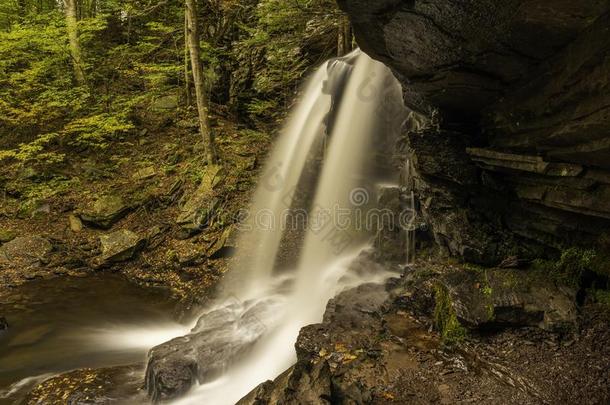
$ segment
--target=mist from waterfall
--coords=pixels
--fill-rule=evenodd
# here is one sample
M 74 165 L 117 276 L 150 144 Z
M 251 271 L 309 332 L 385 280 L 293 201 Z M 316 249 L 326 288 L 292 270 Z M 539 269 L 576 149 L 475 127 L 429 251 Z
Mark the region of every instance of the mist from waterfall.
M 296 362 L 294 345 L 301 327 L 321 321 L 327 301 L 341 291 L 368 282 L 383 282 L 391 274 L 383 272 L 365 274 L 352 272 L 349 266 L 367 245 L 372 233 L 358 224 L 354 213 L 376 204 L 376 196 L 369 186 L 374 164 L 373 144 L 381 133 L 398 131 L 405 116 L 400 86 L 387 67 L 358 50 L 344 58 L 328 62 L 319 68 L 307 85 L 301 101 L 292 114 L 267 163 L 245 223 L 248 230 L 240 237 L 237 261 L 239 268 L 234 269 L 226 287 L 225 304 L 221 299 L 214 308 L 230 308 L 235 319 L 245 319 L 252 310 L 263 307 L 254 316 L 255 321 L 235 329 L 236 340 L 253 347 L 233 362 L 227 362 L 221 377 L 198 386 L 187 397 L 175 402 L 182 405 L 206 403 L 215 404 L 233 404 L 262 382 L 276 377 Z M 293 195 L 305 168 L 310 163 L 312 148 L 321 142 L 324 146 L 322 164 L 314 185 L 313 202 L 309 210 L 309 220 L 297 262 L 292 271 L 276 272 L 275 264 L 283 234 L 281 229 L 269 229 L 268 223 L 260 224 L 257 213 L 265 212 L 265 218 L 281 223 L 283 214 L 293 201 Z M 338 211 L 347 213 L 340 223 L 334 214 Z

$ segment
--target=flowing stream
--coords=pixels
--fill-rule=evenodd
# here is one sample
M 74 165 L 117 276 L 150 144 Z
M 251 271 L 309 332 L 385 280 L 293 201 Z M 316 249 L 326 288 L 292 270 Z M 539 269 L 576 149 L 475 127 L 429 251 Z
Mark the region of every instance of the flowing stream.
M 0 333 L 0 404 L 17 404 L 34 384 L 59 373 L 82 367 L 104 367 L 141 362 L 150 347 L 188 331 L 188 327 L 173 321 L 171 314 L 176 303 L 163 292 L 137 287 L 119 276 L 107 275 L 92 275 L 84 278 L 69 277 L 46 280 L 35 280 L 5 295 L 0 303 L 0 312 L 10 321 L 8 330 Z

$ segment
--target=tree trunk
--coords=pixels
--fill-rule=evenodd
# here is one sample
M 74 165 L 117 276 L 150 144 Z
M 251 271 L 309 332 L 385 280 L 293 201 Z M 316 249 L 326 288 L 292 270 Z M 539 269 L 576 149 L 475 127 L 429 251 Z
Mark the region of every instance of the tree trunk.
M 350 22 L 347 17 L 344 16 L 340 18 L 337 30 L 337 56 L 341 57 L 347 54 L 353 50 L 352 39 L 353 35 Z
M 188 35 L 188 11 L 185 7 L 184 38 L 184 66 L 185 88 L 185 93 L 186 105 L 189 106 L 191 105 L 191 90 L 189 66 L 189 58 Z
M 187 32 L 188 44 L 190 52 L 191 66 L 195 90 L 199 121 L 200 131 L 204 141 L 208 163 L 212 164 L 217 162 L 217 156 L 215 147 L 214 136 L 210 128 L 208 116 L 209 108 L 209 102 L 205 90 L 205 86 L 200 56 L 200 49 L 197 17 L 196 0 L 186 0 L 187 28 Z
M 348 53 L 352 51 L 355 47 L 355 42 L 353 34 L 353 30 L 350 21 L 346 17 L 345 28 L 345 35 L 344 33 L 346 48 L 346 52 Z
M 344 25 L 343 21 L 340 21 L 339 24 L 337 32 L 337 56 L 340 57 L 344 56 L 347 53 L 345 47 L 345 32 Z
M 79 85 L 85 85 L 85 79 L 82 62 L 80 43 L 79 44 L 77 25 L 77 7 L 76 0 L 64 0 L 65 10 L 65 14 L 68 37 L 69 37 L 69 48 L 72 59 L 74 72 L 76 80 Z

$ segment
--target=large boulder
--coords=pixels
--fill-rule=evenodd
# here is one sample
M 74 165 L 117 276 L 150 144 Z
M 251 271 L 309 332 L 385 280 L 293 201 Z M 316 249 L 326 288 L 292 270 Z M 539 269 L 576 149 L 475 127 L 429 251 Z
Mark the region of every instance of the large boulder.
M 145 244 L 146 240 L 136 233 L 129 230 L 122 229 L 111 233 L 100 236 L 100 240 L 102 251 L 101 256 L 97 258 L 98 263 L 102 265 L 115 263 L 131 259 L 143 246 Z
M 379 383 L 381 376 L 378 371 L 383 365 L 376 366 L 369 361 L 378 359 L 379 354 L 368 354 L 378 350 L 379 341 L 384 334 L 383 305 L 391 297 L 383 284 L 366 284 L 342 293 L 329 302 L 322 323 L 308 326 L 301 329 L 295 346 L 298 360 L 296 364 L 273 381 L 264 382 L 239 401 L 238 405 L 255 404 L 292 404 L 373 403 L 370 389 Z
M 120 196 L 113 195 L 109 195 L 98 198 L 93 204 L 92 207 L 84 210 L 80 215 L 81 220 L 89 225 L 104 229 L 108 229 L 129 212 L 130 206 L 124 202 Z
M 146 403 L 144 395 L 141 391 L 141 382 L 142 366 L 138 365 L 124 365 L 100 369 L 80 369 L 74 370 L 47 378 L 32 388 L 22 403 L 31 405 L 46 404 L 86 405 L 121 403 L 127 404 Z
M 37 266 L 47 261 L 48 256 L 54 248 L 48 239 L 38 236 L 25 236 L 23 237 L 18 237 L 0 246 L 0 265 L 18 267 L 16 266 L 27 267 Z
M 146 388 L 153 401 L 163 401 L 176 398 L 186 393 L 196 382 L 203 383 L 217 377 L 242 354 L 248 351 L 252 346 L 267 330 L 263 321 L 278 311 L 277 302 L 271 301 L 247 302 L 241 303 L 231 299 L 225 306 L 221 306 L 201 316 L 190 334 L 172 340 L 154 348 L 149 353 L 146 374 Z
M 576 290 L 566 287 L 559 287 L 553 282 L 538 274 L 532 274 L 524 270 L 510 269 L 494 269 L 482 271 L 459 271 L 451 272 L 442 278 L 441 282 L 446 288 L 457 317 L 462 323 L 472 328 L 533 326 L 552 331 L 573 329 L 577 324 Z
M 201 231 L 209 225 L 219 206 L 220 202 L 215 193 L 215 189 L 223 180 L 225 176 L 221 167 L 216 165 L 206 167 L 200 185 L 181 208 L 176 222 L 180 227 L 180 232 L 179 236 L 182 238 L 187 238 Z

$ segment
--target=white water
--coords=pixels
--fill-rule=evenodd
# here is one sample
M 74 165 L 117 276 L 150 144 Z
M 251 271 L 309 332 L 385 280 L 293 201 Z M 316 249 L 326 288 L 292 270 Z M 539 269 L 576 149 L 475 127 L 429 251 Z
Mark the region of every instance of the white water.
M 199 386 L 187 397 L 175 403 L 182 405 L 207 403 L 216 405 L 233 404 L 262 382 L 276 377 L 296 361 L 294 345 L 300 330 L 305 325 L 321 321 L 327 301 L 340 291 L 368 282 L 383 282 L 390 273 L 352 274 L 348 267 L 366 246 L 368 234 L 351 226 L 339 226 L 333 214 L 328 221 L 317 222 L 308 229 L 297 268 L 289 275 L 273 276 L 273 266 L 282 235 L 280 231 L 256 230 L 245 237 L 258 239 L 257 250 L 251 258 L 252 267 L 240 270 L 251 272 L 257 289 L 249 289 L 249 298 L 253 296 L 279 303 L 269 318 L 259 320 L 265 324 L 266 331 L 246 357 L 230 366 L 222 378 Z M 367 201 L 355 201 L 353 191 L 362 187 L 373 162 L 369 153 L 377 131 L 381 128 L 398 128 L 402 119 L 401 115 L 387 116 L 397 111 L 384 111 L 376 108 L 389 98 L 394 102 L 402 104 L 400 87 L 386 67 L 358 51 L 351 58 L 357 58 L 344 91 L 340 108 L 327 147 L 310 218 L 318 212 L 363 209 Z M 323 120 L 330 104 L 330 97 L 323 94 L 321 87 L 326 79 L 327 68 L 323 66 L 316 74 L 307 89 L 303 103 L 295 112 L 288 127 L 269 161 L 268 167 L 275 168 L 280 192 L 270 192 L 266 177 L 259 187 L 253 209 L 269 209 L 279 221 L 281 211 L 287 208 L 281 198 L 287 190 L 286 186 L 295 186 L 303 169 L 309 149 L 323 132 Z M 277 286 L 288 284 L 293 288 L 278 292 Z
M 247 245 L 249 266 L 247 277 L 242 278 L 243 288 L 257 290 L 267 285 L 271 276 L 282 234 L 281 232 L 274 232 L 256 222 L 257 214 L 265 212 L 267 218 L 279 219 L 286 208 L 285 198 L 291 187 L 295 187 L 303 170 L 308 153 L 322 129 L 320 125 L 330 106 L 331 97 L 322 93 L 321 89 L 326 76 L 326 66 L 321 66 L 306 86 L 304 98 L 291 116 L 266 164 L 259 186 L 256 191 L 250 211 L 251 215 L 245 225 L 252 229 L 240 238 L 239 246 Z
M 246 226 L 252 228 L 240 237 L 237 261 L 241 267 L 231 270 L 239 276 L 229 278 L 232 285 L 226 286 L 227 295 L 208 310 L 224 307 L 237 319 L 254 306 L 261 304 L 266 308 L 255 318 L 260 324 L 234 328 L 235 340 L 253 345 L 247 354 L 234 363 L 227 362 L 225 372 L 221 377 L 198 386 L 175 404 L 182 405 L 208 404 L 217 405 L 233 404 L 262 382 L 276 377 L 292 365 L 296 359 L 294 345 L 300 330 L 305 325 L 321 321 L 328 300 L 343 290 L 370 282 L 384 282 L 391 274 L 386 272 L 354 273 L 348 267 L 367 245 L 371 234 L 350 223 L 346 225 L 335 216 L 337 210 L 348 210 L 347 218 L 352 219 L 355 210 L 364 209 L 377 199 L 374 191 L 359 195 L 353 191 L 365 191 L 373 163 L 372 145 L 380 131 L 395 131 L 404 120 L 400 87 L 388 68 L 356 50 L 345 59 L 324 64 L 314 75 L 307 85 L 301 102 L 292 114 L 270 157 L 254 198 Z M 290 208 L 290 197 L 307 164 L 308 155 L 318 140 L 325 145 L 323 165 L 315 189 L 314 203 L 298 263 L 290 273 L 274 274 L 274 266 L 283 234 L 279 227 L 260 226 L 256 221 L 256 213 L 263 211 L 277 223 L 281 220 L 283 211 Z M 166 330 L 117 330 L 102 336 L 103 340 L 130 347 L 152 343 L 143 339 L 171 338 L 185 334 L 180 325 Z M 348 77 L 346 86 L 338 86 L 342 96 L 331 134 L 325 139 L 325 118 L 331 106 L 331 82 Z M 315 221 L 315 213 L 331 211 L 330 219 Z M 396 109 L 380 108 L 389 104 L 402 107 Z

